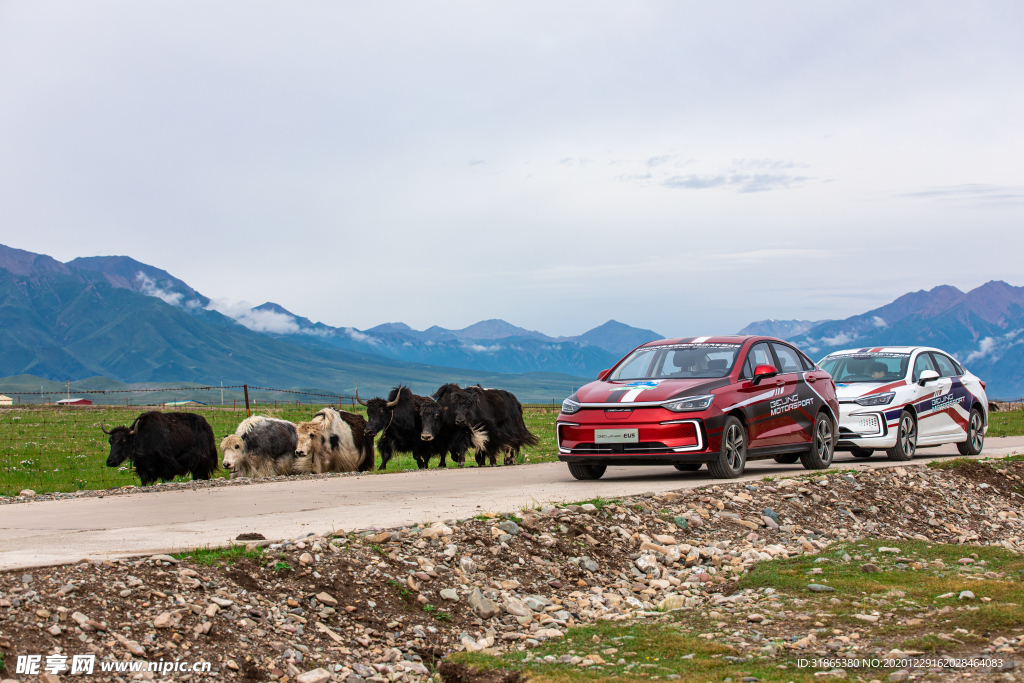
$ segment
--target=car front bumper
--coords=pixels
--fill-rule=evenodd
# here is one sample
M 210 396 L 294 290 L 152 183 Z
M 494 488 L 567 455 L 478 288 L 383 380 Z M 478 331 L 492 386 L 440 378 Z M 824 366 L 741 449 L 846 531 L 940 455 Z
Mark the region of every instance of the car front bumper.
M 837 450 L 850 450 L 855 449 L 880 450 L 896 446 L 897 432 L 895 425 L 890 427 L 884 411 L 885 406 L 865 407 L 855 403 L 840 403 L 839 433 L 838 437 Z
M 584 409 L 572 415 L 560 414 L 556 423 L 556 439 L 559 449 L 559 459 L 568 462 L 641 465 L 669 465 L 677 463 L 697 463 L 713 461 L 718 457 L 717 444 L 710 444 L 705 413 L 676 413 L 660 408 L 635 409 L 631 412 Z M 637 430 L 635 441 L 616 443 L 604 442 L 595 434 L 596 430 Z

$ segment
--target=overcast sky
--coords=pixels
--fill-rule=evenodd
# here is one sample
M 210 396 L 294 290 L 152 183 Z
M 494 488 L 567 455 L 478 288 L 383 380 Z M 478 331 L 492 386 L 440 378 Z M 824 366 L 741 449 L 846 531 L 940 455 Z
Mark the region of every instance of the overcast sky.
M 457 328 L 495 316 L 552 335 L 578 334 L 611 318 L 667 335 L 731 333 L 755 319 L 847 317 L 882 304 L 905 292 L 948 283 L 967 290 L 993 278 L 1024 286 L 1021 261 L 1024 226 L 1024 7 L 1021 3 L 853 2 L 471 2 L 0 2 L 0 243 L 65 259 L 122 253 L 169 271 L 212 298 L 256 304 L 269 300 L 316 321 L 363 328 L 390 321 Z

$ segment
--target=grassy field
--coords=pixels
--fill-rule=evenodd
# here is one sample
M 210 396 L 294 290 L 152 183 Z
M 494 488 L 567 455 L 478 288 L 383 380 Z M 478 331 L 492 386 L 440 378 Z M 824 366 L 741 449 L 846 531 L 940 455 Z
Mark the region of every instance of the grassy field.
M 38 493 L 75 491 L 85 489 L 101 489 L 138 484 L 138 480 L 128 468 L 109 468 L 104 464 L 110 449 L 100 426 L 127 425 L 147 407 L 126 408 L 101 406 L 69 408 L 24 406 L 0 408 L 0 495 L 15 495 L 23 489 L 32 489 Z M 526 406 L 525 415 L 528 428 L 542 439 L 538 446 L 526 449 L 519 462 L 540 462 L 556 459 L 554 424 L 556 414 L 550 407 Z M 191 407 L 187 411 L 201 413 L 212 426 L 218 443 L 223 436 L 232 433 L 245 415 L 244 409 L 205 407 Z M 278 408 L 260 405 L 254 413 L 298 422 L 310 419 L 322 406 L 310 405 L 279 404 Z M 388 463 L 388 472 L 416 468 L 411 455 L 404 454 Z M 362 407 L 345 406 L 345 410 L 366 413 Z M 471 453 L 466 463 L 474 462 Z M 220 476 L 228 476 L 222 469 Z
M 810 681 L 832 668 L 801 665 L 824 650 L 837 659 L 880 658 L 893 649 L 925 656 L 956 653 L 976 654 L 996 637 L 1017 638 L 1024 622 L 1024 559 L 1001 548 L 882 540 L 833 545 L 821 554 L 760 563 L 733 588 L 734 593 L 751 589 L 752 603 L 674 611 L 656 619 L 624 624 L 600 623 L 570 630 L 564 638 L 543 643 L 538 649 L 495 657 L 480 653 L 455 655 L 454 660 L 482 669 L 503 669 L 525 672 L 534 683 L 604 680 L 641 681 L 663 678 L 698 683 L 710 681 Z M 893 669 L 870 666 L 848 671 L 848 679 L 885 680 Z M 585 658 L 597 655 L 605 663 L 587 668 L 557 659 L 568 655 Z M 834 592 L 814 593 L 806 589 L 810 581 L 828 584 Z M 880 569 L 877 573 L 865 573 L 860 566 L 870 561 Z M 969 600 L 956 599 L 961 590 L 971 590 L 977 597 Z M 752 623 L 746 616 L 753 612 L 764 616 L 761 623 Z M 899 554 L 881 551 L 880 547 L 899 545 Z M 972 558 L 972 565 L 959 565 L 959 558 Z M 1015 658 L 999 653 L 989 656 Z
M 989 418 L 989 429 L 987 436 L 995 437 L 1004 436 L 1015 436 L 1024 435 L 1024 410 L 1017 410 L 1005 412 L 991 412 Z
M 23 489 L 32 489 L 38 493 L 74 491 L 84 489 L 101 489 L 138 484 L 137 478 L 125 467 L 120 470 L 106 467 L 105 460 L 109 452 L 107 438 L 100 430 L 100 425 L 130 424 L 133 419 L 148 408 L 100 406 L 70 408 L 24 406 L 0 408 L 0 495 L 15 495 Z M 527 448 L 518 462 L 544 462 L 558 459 L 553 428 L 558 409 L 557 405 L 525 405 L 525 417 L 528 428 L 541 439 L 539 446 Z M 186 409 L 204 415 L 213 428 L 218 442 L 223 436 L 233 432 L 244 416 L 244 409 L 214 407 L 195 407 Z M 1024 410 L 991 414 L 989 437 L 1024 435 Z M 260 404 L 253 412 L 298 422 L 307 420 L 323 406 L 313 405 L 280 404 L 276 407 Z M 399 471 L 416 467 L 411 455 L 404 454 L 389 462 L 388 471 Z M 344 409 L 365 414 L 363 407 L 345 405 Z M 476 464 L 470 453 L 466 463 Z M 228 476 L 222 470 L 219 476 Z

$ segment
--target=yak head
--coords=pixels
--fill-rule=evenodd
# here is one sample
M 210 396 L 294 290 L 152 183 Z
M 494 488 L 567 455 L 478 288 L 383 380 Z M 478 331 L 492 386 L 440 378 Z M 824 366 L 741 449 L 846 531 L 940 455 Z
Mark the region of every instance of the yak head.
M 324 418 L 318 415 L 312 421 L 296 424 L 297 442 L 295 453 L 295 458 L 311 457 L 315 454 L 334 450 L 340 442 L 339 436 L 329 433 L 328 424 Z
M 297 437 L 297 443 L 295 455 L 300 458 L 326 449 L 326 436 L 324 426 L 321 421 L 297 423 L 296 427 Z
M 134 453 L 134 442 L 138 429 L 138 419 L 136 419 L 130 427 L 120 426 L 108 431 L 101 425 L 101 431 L 107 435 L 111 450 L 106 462 L 107 467 L 118 467 L 126 460 L 132 460 Z
M 220 447 L 223 454 L 222 466 L 226 469 L 230 470 L 234 470 L 241 461 L 244 453 L 244 445 L 243 441 L 239 436 L 233 435 L 229 435 L 222 440 Z
M 477 393 L 470 387 L 465 390 L 458 391 L 451 394 L 451 405 L 455 424 L 461 427 L 472 427 L 473 410 L 477 399 Z
M 394 397 L 391 401 L 380 398 L 365 400 L 359 399 L 357 387 L 355 392 L 357 401 L 367 408 L 367 423 L 364 431 L 366 436 L 371 438 L 389 426 L 393 417 L 393 410 L 401 400 L 402 392 L 402 386 L 392 390 Z
M 421 404 L 419 408 L 419 412 L 422 424 L 421 437 L 422 441 L 432 441 L 441 429 L 444 422 L 446 408 L 432 401 Z

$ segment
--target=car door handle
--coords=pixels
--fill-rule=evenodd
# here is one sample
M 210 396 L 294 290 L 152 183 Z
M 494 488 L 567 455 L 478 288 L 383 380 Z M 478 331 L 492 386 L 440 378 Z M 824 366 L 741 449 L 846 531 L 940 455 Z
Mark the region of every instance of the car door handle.
M 817 378 L 813 376 L 807 376 L 806 379 L 809 383 L 813 383 L 816 382 Z
M 785 386 L 786 382 L 783 380 L 777 380 L 775 384 L 777 385 L 775 386 Z

